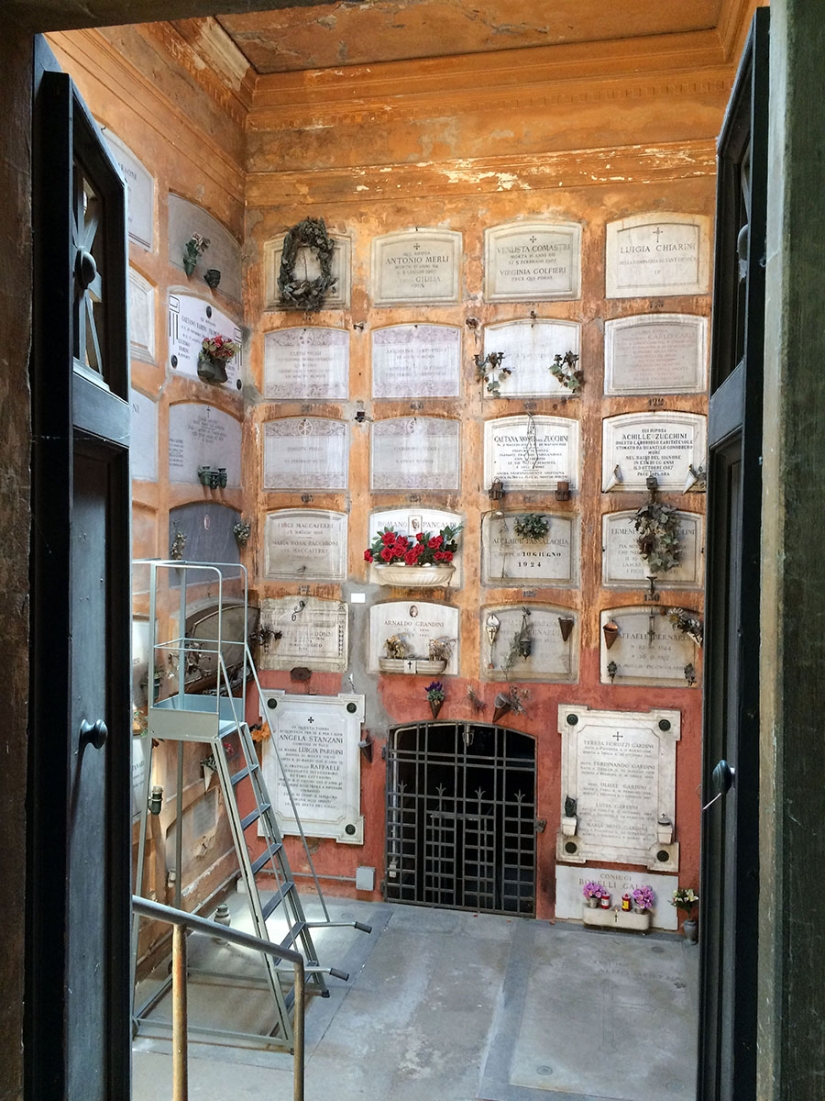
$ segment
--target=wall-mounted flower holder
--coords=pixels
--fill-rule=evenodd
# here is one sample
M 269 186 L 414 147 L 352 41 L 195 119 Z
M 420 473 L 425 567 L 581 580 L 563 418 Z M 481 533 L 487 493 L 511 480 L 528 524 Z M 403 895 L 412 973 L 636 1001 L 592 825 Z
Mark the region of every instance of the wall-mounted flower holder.
M 488 495 L 491 502 L 497 503 L 502 500 L 506 492 L 501 479 L 495 479 L 492 483 L 488 491 Z
M 623 482 L 623 476 L 619 465 L 617 464 L 614 468 L 612 473 L 605 487 L 605 492 L 610 492 Z
M 618 672 L 618 664 L 614 661 L 610 661 L 607 666 L 607 673 L 611 683 L 612 685 Z
M 694 665 L 692 663 L 688 663 L 684 668 L 684 675 L 689 687 L 693 687 L 696 683 L 696 674 Z
M 227 484 L 227 472 L 226 468 L 214 468 L 210 466 L 198 466 L 198 480 L 201 485 L 214 489 L 222 488 L 226 488 Z
M 251 531 L 251 523 L 242 520 L 234 525 L 233 532 L 238 545 L 242 547 L 246 545 L 250 537 Z
M 610 621 L 605 623 L 602 629 L 607 649 L 610 650 L 619 636 L 619 627 L 614 621 Z
M 495 723 L 506 714 L 512 710 L 512 701 L 507 695 L 500 693 L 495 696 L 494 704 L 493 721 Z
M 204 275 L 204 280 L 211 289 L 214 290 L 218 288 L 221 280 L 221 271 L 217 269 L 208 269 Z
M 571 635 L 575 622 L 574 617 L 558 616 L 558 622 L 561 635 L 564 642 L 568 641 Z
M 562 502 L 570 500 L 571 494 L 569 486 L 569 481 L 565 480 L 561 480 L 557 482 L 554 496 L 557 501 Z

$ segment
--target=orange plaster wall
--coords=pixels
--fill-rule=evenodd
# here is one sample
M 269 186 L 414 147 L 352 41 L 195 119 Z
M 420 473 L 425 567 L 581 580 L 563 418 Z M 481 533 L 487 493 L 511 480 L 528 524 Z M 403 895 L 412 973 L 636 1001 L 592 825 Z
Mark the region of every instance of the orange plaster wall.
M 415 83 L 415 65 L 375 67 L 362 77 L 329 75 L 307 92 L 307 74 L 262 78 L 230 96 L 189 66 L 172 33 L 159 27 L 55 36 L 53 44 L 98 118 L 116 132 L 157 177 L 156 245 L 153 254 L 131 245 L 130 261 L 157 289 L 157 366 L 133 363 L 133 384 L 159 401 L 159 481 L 134 484 L 143 553 L 150 553 L 152 516 L 155 553 L 165 556 L 169 508 L 210 494 L 199 487 L 170 486 L 166 474 L 169 405 L 182 400 L 206 400 L 245 421 L 243 491 L 225 490 L 226 501 L 254 518 L 253 535 L 243 555 L 258 599 L 293 594 L 297 586 L 263 581 L 263 515 L 274 508 L 305 507 L 300 494 L 262 490 L 261 425 L 274 416 L 305 414 L 340 417 L 351 424 L 350 483 L 347 493 L 314 492 L 310 506 L 349 513 L 347 583 L 308 585 L 310 595 L 345 600 L 352 588 L 367 592 L 367 605 L 404 594 L 369 585 L 363 557 L 370 510 L 409 503 L 404 496 L 369 492 L 369 422 L 409 412 L 409 402 L 372 402 L 369 332 L 377 326 L 417 320 L 457 324 L 464 330 L 462 398 L 425 402 L 421 414 L 453 417 L 462 421 L 462 489 L 456 494 L 427 494 L 423 504 L 457 510 L 464 516 L 463 588 L 432 594 L 460 611 L 460 673 L 446 682 L 448 697 L 440 718 L 492 720 L 492 699 L 503 685 L 485 680 L 481 666 L 479 609 L 486 604 L 540 602 L 574 610 L 581 624 L 579 680 L 570 684 L 519 683 L 529 691 L 526 714 L 501 721 L 538 739 L 538 816 L 548 822 L 538 841 L 538 917 L 553 916 L 555 841 L 560 812 L 560 743 L 555 709 L 563 702 L 617 710 L 680 708 L 683 737 L 677 753 L 677 822 L 682 884 L 698 882 L 701 699 L 700 690 L 616 687 L 599 684 L 599 612 L 606 607 L 642 604 L 643 594 L 601 589 L 601 515 L 642 505 L 645 494 L 605 495 L 600 490 L 601 421 L 605 416 L 651 408 L 647 397 L 603 397 L 604 320 L 650 311 L 708 314 L 710 297 L 607 300 L 604 295 L 605 224 L 632 214 L 668 210 L 713 214 L 714 146 L 732 73 L 716 61 L 689 78 L 658 71 L 655 80 L 613 70 L 607 79 L 581 65 L 566 82 L 525 70 L 523 87 L 510 72 L 505 94 L 481 81 L 484 61 L 464 59 L 458 74 L 429 62 L 425 90 Z M 521 492 L 507 495 L 505 507 L 578 512 L 582 517 L 581 585 L 571 589 L 544 587 L 528 598 L 522 589 L 492 588 L 481 583 L 480 520 L 490 506 L 482 475 L 484 420 L 526 411 L 525 401 L 483 401 L 471 355 L 481 348 L 464 324 L 469 316 L 488 323 L 529 316 L 531 308 L 538 316 L 582 322 L 583 396 L 530 401 L 532 412 L 577 418 L 582 424 L 582 490 L 566 505 Z M 182 276 L 167 260 L 166 197 L 172 191 L 202 205 L 244 245 L 247 390 L 243 399 L 170 374 L 166 367 L 166 295 Z M 375 866 L 379 885 L 384 873 L 384 768 L 380 751 L 391 726 L 429 713 L 422 689 L 427 678 L 367 674 L 365 620 L 352 608 L 348 674 L 313 674 L 311 692 L 364 691 L 375 757 L 361 760 L 365 846 L 312 842 L 320 874 L 353 878 L 358 865 Z M 582 296 L 576 302 L 485 304 L 482 293 L 484 228 L 529 219 L 582 223 Z M 307 215 L 324 217 L 331 232 L 348 236 L 352 244 L 352 307 L 304 317 L 264 307 L 263 246 Z M 370 299 L 370 249 L 373 236 L 417 226 L 443 226 L 463 234 L 461 301 L 457 306 L 374 309 Z M 350 393 L 347 402 L 263 402 L 263 335 L 271 329 L 305 323 L 345 327 L 351 334 Z M 703 395 L 676 395 L 655 408 L 704 412 Z M 304 691 L 284 673 L 264 672 L 264 686 Z M 675 506 L 702 512 L 703 497 L 667 495 Z M 699 609 L 700 594 L 672 592 L 663 600 Z M 201 783 L 197 749 L 189 746 L 188 787 Z M 477 716 L 466 695 L 469 687 L 487 704 Z M 324 888 L 351 894 L 354 885 L 331 879 Z M 296 871 L 306 871 L 304 857 L 289 841 Z M 218 293 L 218 305 L 232 317 L 240 311 Z M 366 423 L 355 424 L 356 401 L 364 404 Z

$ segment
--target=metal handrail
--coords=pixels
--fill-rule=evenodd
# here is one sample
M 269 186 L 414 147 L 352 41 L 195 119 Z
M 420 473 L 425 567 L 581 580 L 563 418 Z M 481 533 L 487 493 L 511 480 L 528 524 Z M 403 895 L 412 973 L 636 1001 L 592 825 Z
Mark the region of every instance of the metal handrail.
M 172 999 L 173 1039 L 173 1101 L 188 1101 L 186 974 L 186 939 L 183 929 L 187 927 L 219 937 L 224 941 L 257 950 L 294 965 L 294 981 L 293 1053 L 294 1057 L 293 1101 L 304 1101 L 305 1033 L 305 971 L 304 958 L 299 953 L 215 922 L 160 903 L 133 895 L 132 908 L 135 913 L 173 925 Z

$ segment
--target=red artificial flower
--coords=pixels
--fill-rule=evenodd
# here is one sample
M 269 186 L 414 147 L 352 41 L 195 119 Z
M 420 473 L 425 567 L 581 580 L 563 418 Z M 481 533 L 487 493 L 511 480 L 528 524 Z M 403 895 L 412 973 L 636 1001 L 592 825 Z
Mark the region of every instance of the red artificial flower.
M 411 566 L 416 565 L 419 555 L 415 549 L 409 549 L 404 555 L 404 559 L 406 564 Z
M 390 562 L 394 556 L 393 551 L 389 547 L 385 547 L 381 552 L 380 556 L 384 562 Z
M 437 536 L 433 537 L 429 540 L 428 547 L 431 549 L 438 550 L 442 545 L 444 541 L 442 535 Z
M 374 560 L 372 552 L 370 549 L 364 550 L 364 560 L 368 562 L 373 562 Z
M 422 543 L 424 539 L 424 533 L 418 532 L 415 537 L 417 542 Z
M 445 562 L 451 562 L 453 558 L 453 553 L 448 551 L 437 551 L 434 556 L 435 560 Z
M 383 533 L 381 537 L 382 543 L 386 546 L 395 542 L 396 537 L 395 533 L 391 531 L 388 531 Z

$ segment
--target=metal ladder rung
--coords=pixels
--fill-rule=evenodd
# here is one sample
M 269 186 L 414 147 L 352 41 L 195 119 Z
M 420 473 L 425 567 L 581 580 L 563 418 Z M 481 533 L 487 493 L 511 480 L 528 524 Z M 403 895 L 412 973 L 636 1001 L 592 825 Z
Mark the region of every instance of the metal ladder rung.
M 266 863 L 280 853 L 283 848 L 283 844 L 277 843 L 266 848 L 260 856 L 251 863 L 251 870 L 253 875 L 257 874 Z
M 256 763 L 250 768 L 244 768 L 231 776 L 231 782 L 233 787 L 249 776 L 253 773 L 260 771 L 260 765 Z
M 271 809 L 271 803 L 263 803 L 257 806 L 255 810 L 251 812 L 240 820 L 241 830 L 246 831 L 248 827 L 256 822 L 267 812 Z
M 308 924 L 304 921 L 297 921 L 290 929 L 286 937 L 280 943 L 280 947 L 285 948 L 291 947 L 302 933 L 308 928 Z M 317 964 L 316 960 L 306 960 L 307 965 Z
M 262 912 L 265 921 L 270 916 L 281 903 L 289 893 L 295 889 L 295 883 L 292 881 L 288 881 L 281 886 L 267 903 L 262 906 Z M 306 923 L 300 922 L 291 928 L 297 929 L 299 925 L 303 927 Z

